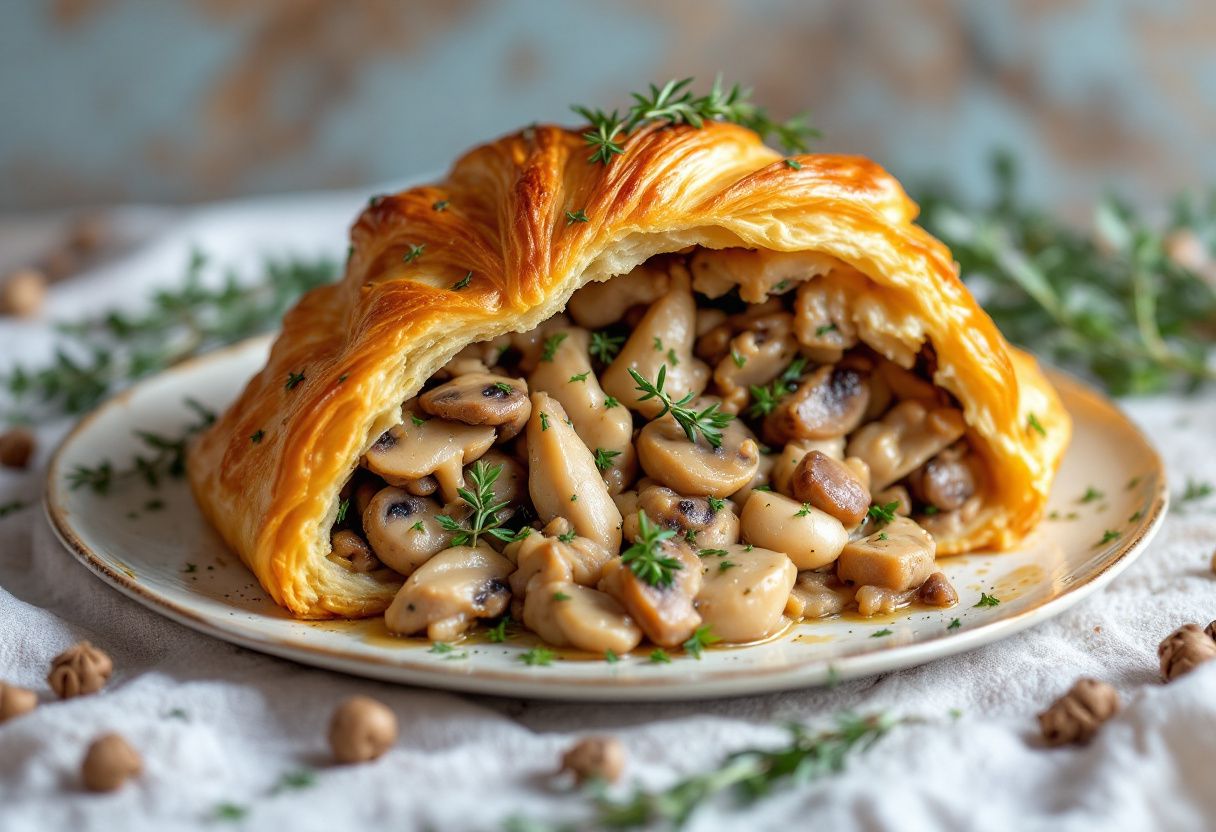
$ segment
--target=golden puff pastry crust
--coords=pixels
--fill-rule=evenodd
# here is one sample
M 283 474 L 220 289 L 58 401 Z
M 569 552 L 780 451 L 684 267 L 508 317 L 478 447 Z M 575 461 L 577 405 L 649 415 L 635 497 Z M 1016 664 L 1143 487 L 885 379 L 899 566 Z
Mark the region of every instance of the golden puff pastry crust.
M 609 165 L 591 164 L 579 132 L 541 125 L 478 147 L 459 159 L 444 181 L 373 199 L 352 227 L 352 253 L 341 282 L 309 292 L 288 314 L 265 367 L 190 452 L 187 469 L 194 494 L 206 515 L 276 601 L 299 617 L 363 616 L 383 612 L 401 584 L 400 577 L 349 571 L 327 559 L 341 489 L 373 442 L 401 419 L 401 404 L 465 345 L 513 331 L 525 331 L 563 309 L 573 292 L 585 283 L 626 273 L 654 255 L 695 246 L 823 253 L 852 267 L 869 343 L 895 360 L 929 342 L 937 353 L 936 383 L 959 399 L 969 427 L 968 437 L 994 474 L 985 508 L 963 537 L 938 539 L 939 554 L 1012 545 L 1038 521 L 1070 432 L 1070 419 L 1034 361 L 1010 346 L 961 283 L 948 249 L 912 222 L 918 210 L 893 177 L 867 158 L 804 154 L 791 166 L 749 130 L 722 122 L 701 128 L 643 128 L 629 137 L 624 152 Z M 423 255 L 405 263 L 410 246 L 425 246 Z M 585 212 L 589 222 L 568 222 L 567 212 Z M 1032 412 L 1045 432 L 1027 425 Z

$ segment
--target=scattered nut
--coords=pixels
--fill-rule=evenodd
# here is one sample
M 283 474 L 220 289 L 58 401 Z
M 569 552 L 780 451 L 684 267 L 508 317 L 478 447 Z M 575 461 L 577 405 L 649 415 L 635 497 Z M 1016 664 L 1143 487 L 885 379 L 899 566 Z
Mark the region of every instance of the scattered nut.
M 0 465 L 7 468 L 22 469 L 27 467 L 35 449 L 35 436 L 30 430 L 23 428 L 14 428 L 0 434 Z
M 46 276 L 35 269 L 25 268 L 10 273 L 0 286 L 0 314 L 10 315 L 23 318 L 36 316 L 41 309 L 46 294 Z
M 30 690 L 0 682 L 0 723 L 4 723 L 10 719 L 23 715 L 33 710 L 38 705 L 38 698 L 36 693 Z
M 1045 711 L 1037 716 L 1043 737 L 1048 745 L 1083 744 L 1089 742 L 1103 723 L 1117 713 L 1120 707 L 1119 697 L 1114 688 L 1107 683 L 1089 678 L 1080 678 L 1067 693 L 1058 699 Z
M 624 745 L 615 737 L 589 737 L 581 740 L 566 751 L 561 760 L 561 771 L 572 773 L 579 784 L 592 779 L 614 782 L 618 780 L 623 772 L 626 760 Z
M 336 709 L 330 722 L 329 741 L 335 760 L 344 764 L 366 762 L 379 758 L 395 743 L 398 732 L 397 720 L 393 711 L 381 702 L 366 696 L 355 696 L 346 700 Z
M 1188 623 L 1177 629 L 1162 641 L 1158 649 L 1162 677 L 1167 683 L 1189 672 L 1202 663 L 1216 657 L 1216 640 L 1196 624 Z
M 110 733 L 97 738 L 89 747 L 82 764 L 82 778 L 86 789 L 95 792 L 107 792 L 117 790 L 130 778 L 138 775 L 142 769 L 142 762 L 139 754 L 118 734 Z
M 82 641 L 54 658 L 46 681 L 60 698 L 66 699 L 81 695 L 95 693 L 103 688 L 114 669 L 110 657 L 87 641 Z

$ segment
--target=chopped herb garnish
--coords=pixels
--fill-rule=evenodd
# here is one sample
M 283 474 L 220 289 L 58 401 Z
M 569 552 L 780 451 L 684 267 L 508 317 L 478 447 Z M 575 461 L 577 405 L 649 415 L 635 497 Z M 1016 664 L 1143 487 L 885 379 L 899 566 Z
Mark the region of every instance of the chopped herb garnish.
M 1086 491 L 1078 501 L 1080 503 L 1085 504 L 1097 501 L 1105 497 L 1105 493 L 1092 486 L 1089 486 Z
M 261 443 L 265 436 L 265 432 L 264 429 L 257 429 L 254 433 L 250 435 L 250 441 L 254 444 Z
M 305 374 L 302 372 L 289 372 L 285 385 L 285 389 L 292 390 L 305 380 Z
M 708 557 L 724 557 L 729 554 L 728 550 L 717 548 L 703 548 L 698 550 L 698 556 L 703 558 Z
M 783 397 L 797 389 L 806 363 L 805 357 L 800 357 L 793 360 L 778 377 L 767 385 L 752 385 L 748 387 L 753 401 L 747 413 L 752 417 L 759 418 L 768 415 L 774 411 Z
M 500 381 L 493 384 L 494 387 L 501 392 L 509 394 L 514 392 L 515 388 L 509 383 Z
M 518 660 L 530 666 L 549 666 L 557 655 L 551 650 L 542 646 L 537 646 L 519 655 Z
M 451 644 L 444 642 L 434 642 L 428 652 L 433 654 L 437 654 L 441 655 L 451 653 L 456 649 Z
M 671 664 L 671 657 L 661 648 L 657 648 L 649 654 L 649 662 L 655 664 Z
M 1211 483 L 1193 480 L 1188 478 L 1185 489 L 1179 499 L 1183 502 L 1191 502 L 1201 500 L 1213 494 L 1216 490 Z
M 725 572 L 732 568 L 736 567 L 738 565 L 732 561 L 726 560 L 721 560 L 718 565 L 718 569 L 719 573 Z
M 784 165 L 789 168 L 795 170 L 801 170 L 802 166 L 800 162 L 796 160 L 791 158 L 784 159 Z
M 1137 522 L 1142 518 L 1144 514 L 1143 510 L 1138 510 L 1130 515 L 1127 522 L 1133 523 Z
M 643 394 L 637 398 L 639 402 L 657 398 L 664 407 L 655 415 L 656 420 L 669 412 L 684 431 L 690 442 L 695 442 L 699 433 L 714 449 L 722 445 L 722 431 L 734 417 L 730 414 L 719 409 L 719 403 L 714 402 L 698 412 L 686 406 L 696 397 L 692 390 L 678 401 L 674 401 L 663 389 L 667 372 L 667 364 L 662 364 L 659 369 L 656 382 L 652 384 L 631 367 L 627 369 L 636 384 L 636 389 Z
M 578 374 L 573 375 L 568 379 L 568 383 L 574 383 L 585 382 L 590 375 L 590 371 L 585 371 L 585 372 Z
M 594 461 L 598 470 L 603 471 L 607 470 L 613 466 L 613 461 L 616 457 L 620 456 L 622 452 L 597 447 L 594 452 Z
M 663 352 L 665 348 L 661 339 L 657 336 L 653 338 L 653 349 L 657 352 Z
M 414 426 L 418 427 L 423 425 L 427 420 L 426 418 L 421 416 L 416 413 L 411 413 L 411 421 Z
M 813 508 L 809 503 L 803 502 L 800 508 L 794 515 L 794 517 L 802 517 L 810 515 Z
M 893 630 L 886 628 L 873 632 L 870 637 L 875 638 L 885 637 L 893 634 Z
M 580 209 L 576 211 L 565 211 L 565 214 L 568 226 L 575 223 L 585 223 L 589 221 L 589 219 L 585 212 L 585 209 Z
M 403 256 L 403 262 L 407 264 L 414 262 L 416 260 L 424 253 L 426 245 L 422 244 L 415 245 L 413 244 L 407 244 L 408 247 L 406 252 Z
M 439 212 L 446 210 L 450 203 L 449 200 L 440 200 L 433 203 L 432 208 L 434 211 Z
M 690 528 L 684 532 L 684 540 L 689 543 L 695 545 L 698 532 L 698 529 Z
M 1045 437 L 1047 434 L 1045 429 L 1034 412 L 1029 412 L 1027 418 L 1027 422 L 1028 428 Z
M 464 289 L 469 286 L 470 283 L 473 276 L 473 271 L 469 270 L 463 278 L 452 285 L 452 290 L 459 291 Z
M 1101 546 L 1118 539 L 1121 537 L 1121 532 L 1115 530 L 1107 529 L 1100 540 L 1094 546 Z
M 541 360 L 547 362 L 553 361 L 558 349 L 568 336 L 568 332 L 559 332 L 545 339 L 542 346 Z
M 569 531 L 558 535 L 557 538 L 560 542 L 566 542 L 564 543 L 572 542 L 577 536 L 577 530 L 571 528 Z
M 610 649 L 606 649 L 604 652 L 604 659 L 607 663 L 611 664 L 615 664 L 619 661 L 619 657 L 614 651 Z
M 877 539 L 881 541 L 889 540 L 888 534 L 884 531 L 879 534 Z
M 410 528 L 414 531 L 421 532 L 425 532 L 424 522 L 420 520 L 414 523 Z
M 710 496 L 708 502 L 712 512 L 715 513 L 722 510 L 725 506 L 725 500 L 721 498 Z
M 837 331 L 838 328 L 836 324 L 830 323 L 831 324 L 822 325 L 816 328 L 815 333 L 816 337 L 821 337 L 829 333 Z
M 563 592 L 559 591 L 555 591 L 552 595 L 552 600 L 557 601 L 566 601 L 571 600 L 571 596 Z
M 184 567 L 181 571 L 186 574 L 190 574 L 194 573 L 198 571 L 197 565 L 193 563 L 187 562 Z
M 218 821 L 226 821 L 235 822 L 243 819 L 248 815 L 249 811 L 248 807 L 242 805 L 229 802 L 224 802 L 215 806 L 212 812 L 212 817 Z
M 510 636 L 506 630 L 511 623 L 511 619 L 510 615 L 504 615 L 492 626 L 487 629 L 487 638 L 492 643 L 504 643 Z
M 605 409 L 611 409 L 619 406 L 619 401 L 615 397 L 611 396 L 605 396 L 604 403 Z
M 345 521 L 350 505 L 350 499 L 342 499 L 339 504 L 336 519 L 336 523 L 341 523 Z
M 592 332 L 590 339 L 589 352 L 591 356 L 604 364 L 610 364 L 619 352 L 625 341 L 625 335 L 612 335 L 602 331 Z
M 675 536 L 675 531 L 652 524 L 644 510 L 639 510 L 638 517 L 639 528 L 637 536 L 632 545 L 621 553 L 621 561 L 627 565 L 638 579 L 652 586 L 663 587 L 670 586 L 674 580 L 674 573 L 682 569 L 683 565 L 679 560 L 663 553 L 661 544 Z
M 953 630 L 957 629 L 961 627 L 961 620 L 958 618 L 954 618 L 949 624 L 946 629 L 949 630 Z
M 704 648 L 720 642 L 722 639 L 712 633 L 709 625 L 701 625 L 695 629 L 694 633 L 682 645 L 685 652 L 697 659 L 701 659 Z
M 316 783 L 316 776 L 313 771 L 304 769 L 284 773 L 270 793 L 274 795 L 289 791 L 297 791 L 313 787 Z
M 476 546 L 480 535 L 487 535 L 508 543 L 514 539 L 515 532 L 501 527 L 502 521 L 497 514 L 510 504 L 509 500 L 497 501 L 493 486 L 503 472 L 503 464 L 488 465 L 484 460 L 477 460 L 469 470 L 467 477 L 472 488 L 459 488 L 457 492 L 461 499 L 475 511 L 468 520 L 469 526 L 465 527 L 448 515 L 437 515 L 436 520 L 445 531 L 453 532 L 449 546 Z
M 772 492 L 773 490 L 772 486 L 767 483 L 762 483 L 753 487 L 753 491 L 766 492 Z
M 743 368 L 747 362 L 747 357 L 742 355 L 735 350 L 732 350 L 730 354 L 733 361 L 738 368 Z
M 979 600 L 974 606 L 978 608 L 984 608 L 995 607 L 1000 604 L 1000 600 L 996 597 L 987 593 L 981 593 L 981 596 Z
M 898 510 L 901 504 L 899 500 L 895 500 L 883 505 L 875 504 L 870 506 L 867 512 L 867 516 L 877 522 L 885 524 L 891 522 L 896 518 Z

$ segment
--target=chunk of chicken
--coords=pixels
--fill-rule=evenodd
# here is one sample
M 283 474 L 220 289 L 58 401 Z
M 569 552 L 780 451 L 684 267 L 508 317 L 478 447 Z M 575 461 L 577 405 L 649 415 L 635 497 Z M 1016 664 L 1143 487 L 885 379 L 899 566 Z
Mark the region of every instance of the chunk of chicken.
M 812 620 L 838 614 L 843 611 L 854 598 L 855 588 L 844 585 L 836 576 L 834 571 L 800 571 L 786 606 L 786 613 L 790 618 Z
M 519 599 L 527 595 L 533 583 L 573 582 L 586 586 L 595 586 L 601 578 L 604 565 L 615 556 L 616 552 L 608 552 L 588 538 L 576 536 L 570 524 L 565 518 L 556 518 L 540 532 L 534 532 L 508 546 L 504 553 L 517 567 L 510 580 L 513 592 Z
M 692 605 L 703 580 L 699 561 L 683 544 L 664 541 L 662 554 L 680 562 L 681 568 L 674 571 L 673 581 L 668 587 L 652 586 L 636 576 L 629 566 L 619 558 L 612 559 L 605 566 L 598 588 L 618 601 L 651 641 L 661 647 L 672 647 L 683 644 L 703 621 Z
M 934 571 L 936 546 L 932 537 L 912 520 L 900 516 L 870 535 L 849 543 L 844 547 L 837 564 L 837 574 L 841 579 L 860 586 L 875 586 L 899 593 L 918 588 Z
M 708 367 L 692 355 L 695 332 L 696 308 L 686 272 L 674 271 L 668 292 L 648 309 L 613 362 L 600 377 L 603 389 L 625 406 L 650 418 L 658 414 L 663 406 L 655 397 L 641 402 L 636 383 L 628 370 L 634 370 L 647 380 L 656 384 L 660 367 L 666 366 L 665 392 L 677 400 L 690 391 L 697 395 L 704 389 L 709 377 Z
M 800 462 L 791 479 L 791 490 L 794 498 L 832 515 L 846 527 L 851 529 L 859 524 L 866 518 L 871 502 L 870 492 L 849 466 L 828 456 L 817 450 L 813 450 Z
M 576 432 L 602 465 L 601 474 L 611 494 L 615 494 L 625 489 L 636 474 L 637 464 L 633 441 L 633 421 L 631 412 L 623 406 L 606 407 L 606 396 L 592 368 L 589 352 L 589 334 L 582 328 L 574 327 L 557 331 L 567 335 L 558 345 L 550 360 L 541 360 L 528 378 L 531 389 L 548 393 L 561 404 L 573 423 Z
M 620 321 L 632 306 L 649 306 L 665 294 L 669 285 L 668 269 L 656 265 L 642 264 L 629 273 L 613 277 L 606 281 L 588 283 L 574 293 L 567 305 L 567 311 L 580 326 L 590 329 L 599 329 Z
M 764 433 L 769 442 L 780 443 L 801 439 L 825 439 L 847 435 L 857 428 L 865 413 L 869 395 L 868 373 L 842 363 L 820 367 L 801 383 L 795 391 L 783 397 L 764 422 Z
M 727 554 L 703 557 L 702 585 L 695 602 L 697 610 L 714 635 L 729 643 L 744 643 L 758 640 L 773 634 L 782 626 L 784 610 L 797 576 L 797 569 L 785 554 L 761 548 L 733 544 L 724 548 Z
M 799 343 L 812 349 L 842 352 L 855 346 L 858 340 L 856 327 L 853 322 L 847 294 L 839 277 L 852 269 L 835 269 L 829 276 L 808 281 L 799 287 L 795 304 L 795 333 Z
M 506 578 L 514 568 L 511 562 L 484 544 L 476 547 L 460 546 L 442 551 L 413 573 L 405 583 L 385 613 L 385 623 L 390 632 L 411 635 L 425 630 L 428 638 L 434 641 L 451 641 L 469 629 L 477 619 L 497 617 L 506 609 L 511 597 Z
M 962 412 L 952 407 L 930 408 L 918 401 L 906 400 L 897 405 L 879 421 L 862 426 L 852 435 L 847 448 L 847 455 L 861 458 L 869 467 L 871 474 L 871 491 L 879 491 L 903 478 L 962 437 L 966 427 Z
M 755 321 L 755 328 L 749 329 L 733 337 L 730 342 L 728 354 L 717 362 L 712 376 L 722 398 L 724 411 L 737 414 L 746 407 L 750 399 L 750 387 L 767 385 L 781 374 L 797 354 L 798 346 L 790 330 L 791 316 L 786 312 Z
M 798 283 L 826 273 L 839 262 L 827 256 L 813 252 L 781 252 L 733 248 L 718 250 L 702 250 L 695 253 L 690 264 L 696 290 L 712 298 L 726 294 L 737 285 L 741 299 L 749 303 L 761 303 L 772 293 L 781 293 Z
M 523 619 L 526 626 L 548 643 L 557 646 L 571 646 L 577 649 L 600 654 L 610 650 L 619 655 L 633 650 L 641 642 L 642 632 L 618 602 L 606 593 L 570 582 L 553 582 L 540 585 L 528 594 L 523 606 Z
M 526 429 L 529 464 L 529 489 L 535 510 L 545 523 L 559 517 L 566 517 L 579 535 L 590 539 L 606 551 L 616 553 L 620 548 L 622 519 L 595 464 L 594 458 L 568 421 L 564 407 L 546 393 L 532 393 L 532 413 Z
M 780 494 L 754 491 L 745 505 L 741 517 L 741 537 L 752 544 L 786 554 L 799 570 L 816 569 L 834 562 L 840 555 L 848 540 L 849 534 L 838 519 L 814 507 L 802 504 Z

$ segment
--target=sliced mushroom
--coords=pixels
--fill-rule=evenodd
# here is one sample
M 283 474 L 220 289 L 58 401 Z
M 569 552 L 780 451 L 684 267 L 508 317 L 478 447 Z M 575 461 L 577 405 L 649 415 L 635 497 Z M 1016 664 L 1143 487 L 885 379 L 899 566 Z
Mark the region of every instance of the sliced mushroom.
M 767 416 L 764 423 L 765 436 L 771 442 L 782 443 L 798 439 L 822 439 L 843 436 L 853 431 L 862 422 L 869 396 L 868 376 L 864 371 L 841 364 L 821 366 L 801 383 L 797 390 L 782 398 L 772 413 Z
M 575 431 L 597 458 L 604 463 L 601 474 L 612 494 L 618 493 L 628 486 L 637 471 L 636 453 L 633 446 L 633 420 L 631 411 L 619 405 L 611 408 L 606 406 L 606 396 L 592 368 L 589 352 L 589 335 L 585 329 L 574 327 L 561 331 L 566 335 L 554 352 L 551 360 L 541 361 L 528 378 L 532 390 L 546 392 L 560 403 L 574 424 Z
M 652 383 L 657 383 L 660 366 L 666 366 L 664 391 L 675 400 L 690 392 L 698 394 L 705 388 L 709 374 L 708 366 L 692 355 L 695 332 L 696 307 L 686 272 L 673 272 L 669 291 L 651 306 L 634 330 L 616 358 L 600 377 L 604 391 L 632 410 L 652 419 L 661 410 L 662 404 L 655 398 L 640 402 L 636 383 L 628 370 L 633 370 Z
M 506 502 L 507 506 L 497 512 L 497 519 L 502 522 L 515 515 L 521 508 L 525 508 L 528 501 L 528 475 L 525 467 L 512 456 L 500 450 L 493 449 L 478 459 L 491 472 L 496 466 L 500 470 L 491 487 L 494 503 Z M 465 471 L 466 477 L 472 466 L 468 466 Z
M 726 294 L 737 285 L 741 299 L 749 303 L 762 303 L 771 292 L 780 293 L 791 288 L 797 283 L 827 272 L 839 262 L 827 256 L 813 252 L 782 252 L 734 248 L 719 250 L 702 250 L 695 253 L 690 262 L 696 290 L 712 298 Z
M 535 509 L 542 520 L 547 523 L 557 517 L 566 517 L 580 536 L 589 538 L 606 551 L 616 553 L 620 548 L 622 519 L 595 464 L 592 454 L 568 422 L 566 413 L 561 404 L 544 392 L 533 392 L 532 397 L 532 414 L 527 426 L 527 442 L 529 457 L 529 489 Z
M 598 588 L 616 599 L 652 642 L 661 647 L 672 647 L 683 644 L 703 621 L 692 604 L 702 583 L 701 566 L 697 557 L 684 545 L 665 540 L 661 545 L 664 555 L 678 560 L 682 567 L 674 572 L 673 582 L 667 587 L 652 586 L 636 576 L 628 564 L 616 557 L 605 565 Z
M 793 496 L 792 483 L 794 474 L 802 460 L 812 451 L 818 451 L 834 459 L 842 459 L 846 440 L 842 436 L 830 439 L 816 440 L 796 440 L 786 443 L 779 453 L 773 457 L 774 461 L 770 475 L 770 482 L 775 490 L 788 496 Z
M 408 576 L 449 544 L 451 533 L 443 530 L 436 518 L 442 511 L 439 505 L 430 498 L 414 496 L 401 489 L 390 486 L 379 491 L 369 503 L 362 516 L 363 527 L 367 540 L 377 557 L 386 565 L 403 575 Z
M 954 606 L 958 601 L 957 593 L 947 577 L 943 572 L 933 572 L 917 590 L 917 599 L 926 605 L 944 608 Z
M 750 401 L 750 387 L 766 385 L 779 376 L 797 354 L 797 344 L 789 329 L 790 314 L 774 316 L 786 323 L 773 331 L 747 330 L 736 336 L 730 341 L 728 354 L 717 362 L 712 376 L 723 399 L 723 409 L 732 413 L 739 413 Z
M 783 622 L 783 613 L 798 572 L 785 553 L 735 544 L 724 548 L 727 554 L 703 557 L 701 588 L 697 595 L 695 605 L 704 622 L 712 633 L 728 643 L 745 643 L 765 638 L 778 630 Z
M 486 373 L 471 373 L 462 375 L 422 394 L 418 399 L 419 407 L 429 415 L 470 425 L 488 425 L 497 429 L 497 441 L 504 442 L 517 435 L 526 422 L 531 410 L 527 386 L 522 380 Z
M 852 320 L 848 295 L 842 281 L 854 276 L 845 276 L 844 272 L 856 270 L 835 269 L 829 276 L 808 281 L 799 287 L 795 303 L 795 333 L 799 343 L 813 349 L 841 352 L 855 346 L 858 341 L 857 330 Z
M 476 547 L 463 546 L 446 549 L 429 560 L 409 577 L 385 613 L 386 626 L 392 632 L 410 636 L 426 629 L 427 637 L 434 641 L 450 641 L 460 636 L 479 618 L 491 618 L 500 615 L 508 606 L 511 596 L 506 578 L 514 568 L 511 562 L 483 544 Z
M 902 401 L 880 420 L 863 426 L 850 439 L 846 454 L 861 458 L 869 467 L 871 474 L 871 491 L 879 491 L 906 476 L 962 437 L 966 427 L 962 412 L 952 407 L 928 408 L 919 401 Z
M 615 556 L 616 552 L 608 552 L 589 538 L 577 536 L 566 518 L 556 518 L 540 532 L 534 532 L 508 546 L 504 553 L 517 567 L 510 579 L 512 590 L 517 597 L 526 597 L 534 583 L 572 582 L 587 586 L 595 586 L 601 578 L 604 565 Z
M 640 492 L 632 511 L 625 515 L 623 530 L 625 538 L 632 541 L 637 537 L 639 526 L 639 511 L 644 511 L 651 522 L 664 528 L 675 531 L 678 538 L 685 540 L 694 548 L 721 548 L 739 541 L 739 521 L 731 502 L 703 497 L 685 497 L 663 486 L 650 486 Z
M 867 536 L 849 543 L 845 546 L 837 564 L 837 573 L 840 578 L 856 585 L 881 587 L 898 593 L 918 588 L 934 571 L 936 545 L 931 535 L 910 519 L 899 517 Z
M 474 426 L 438 418 L 421 415 L 413 401 L 403 408 L 404 422 L 383 434 L 365 454 L 363 465 L 392 485 L 402 485 L 431 475 L 435 476 L 445 503 L 457 499 L 457 489 L 463 486 L 462 467 L 477 459 L 494 444 L 495 428 L 491 426 Z
M 349 530 L 339 530 L 331 536 L 331 552 L 328 557 L 332 561 L 353 572 L 364 573 L 383 568 L 384 564 L 379 560 L 363 538 L 353 531 Z
M 799 573 L 798 578 L 790 594 L 786 607 L 786 614 L 792 618 L 813 620 L 841 613 L 853 600 L 856 590 L 845 585 L 837 578 L 833 570 L 827 571 L 804 571 Z
M 791 489 L 795 499 L 804 502 L 833 516 L 847 528 L 852 528 L 864 521 L 871 503 L 871 494 L 849 466 L 832 458 L 817 450 L 813 450 L 798 464 L 791 481 Z
M 631 307 L 652 304 L 668 291 L 669 275 L 666 269 L 654 265 L 642 264 L 629 273 L 613 277 L 607 281 L 588 283 L 574 293 L 567 304 L 567 311 L 580 326 L 592 329 L 599 329 L 620 321 Z
M 554 582 L 541 585 L 528 594 L 523 606 L 523 619 L 526 626 L 550 644 L 557 646 L 571 646 L 577 649 L 600 654 L 610 650 L 619 655 L 634 650 L 642 639 L 642 632 L 619 603 L 608 594 L 570 582 Z
M 722 499 L 747 486 L 752 480 L 759 466 L 760 453 L 758 444 L 748 428 L 738 419 L 732 419 L 722 431 L 720 447 L 714 448 L 699 433 L 696 442 L 691 441 L 670 413 L 643 426 L 637 438 L 636 445 L 642 467 L 650 477 L 682 494 L 704 494 Z M 688 405 L 699 410 L 707 407 L 712 400 L 705 397 Z
M 958 443 L 943 451 L 910 474 L 907 479 L 909 490 L 920 504 L 931 506 L 940 511 L 951 511 L 961 508 L 977 491 L 977 477 L 966 443 Z
M 745 505 L 741 517 L 741 536 L 749 543 L 786 554 L 799 570 L 816 569 L 836 561 L 848 540 L 849 534 L 838 519 L 812 506 L 804 505 L 780 494 L 754 491 Z

